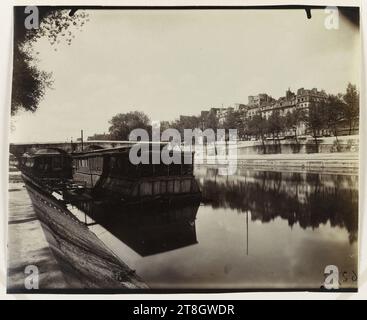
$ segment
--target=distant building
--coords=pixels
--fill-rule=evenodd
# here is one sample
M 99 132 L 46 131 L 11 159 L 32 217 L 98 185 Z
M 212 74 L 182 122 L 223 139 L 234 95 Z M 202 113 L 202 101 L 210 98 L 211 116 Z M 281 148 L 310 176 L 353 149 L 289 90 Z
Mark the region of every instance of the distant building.
M 284 97 L 280 97 L 277 101 L 273 101 L 269 104 L 264 106 L 261 111 L 267 120 L 274 111 L 278 111 L 280 115 L 280 116 L 284 116 L 289 112 L 293 112 L 293 111 L 296 106 L 296 94 L 294 93 L 289 89 L 288 89 Z
M 235 103 L 230 107 L 232 107 L 234 111 L 247 111 L 248 107 L 248 105 L 243 104 L 239 103 Z
M 307 90 L 303 88 L 299 88 L 297 92 L 297 98 L 296 96 L 297 102 L 297 107 L 305 109 L 309 108 L 311 103 L 314 102 L 319 102 L 323 101 L 327 98 L 327 94 L 322 90 L 323 91 L 318 91 L 316 87 L 310 90 Z
M 217 113 L 217 116 L 218 122 L 221 126 L 222 125 L 224 124 L 227 117 L 228 112 L 230 112 L 234 110 L 234 108 L 230 106 L 231 107 L 225 108 L 220 108 Z
M 251 106 L 261 106 L 265 104 L 271 103 L 274 99 L 270 96 L 264 93 L 259 94 L 254 96 L 248 96 L 248 105 Z
M 240 111 L 241 120 L 246 121 L 252 118 L 256 115 L 262 115 L 264 118 L 269 119 L 273 112 L 279 112 L 279 116 L 285 116 L 297 109 L 302 109 L 307 112 L 312 103 L 324 101 L 327 97 L 327 95 L 324 90 L 319 91 L 317 88 L 309 89 L 299 88 L 296 93 L 289 89 L 286 91 L 284 96 L 276 99 L 266 93 L 262 93 L 248 96 L 248 104 L 235 103 L 226 108 L 212 108 L 208 111 L 201 111 L 201 119 L 207 119 L 211 115 L 215 115 L 220 125 L 224 124 L 227 115 L 230 110 Z M 302 135 L 306 133 L 306 127 L 304 123 L 300 123 L 297 129 L 297 134 Z M 291 134 L 291 132 L 284 132 L 283 135 Z
M 289 89 L 286 92 L 285 96 L 280 98 L 276 101 L 264 106 L 260 111 L 267 120 L 273 112 L 278 111 L 280 116 L 285 116 L 289 113 L 293 113 L 296 108 L 305 110 L 306 113 L 313 102 L 319 102 L 323 101 L 327 98 L 327 94 L 323 90 L 319 91 L 315 88 L 309 90 L 302 88 L 298 89 L 296 94 Z M 297 129 L 297 134 L 302 135 L 306 134 L 306 127 L 304 123 L 300 123 Z

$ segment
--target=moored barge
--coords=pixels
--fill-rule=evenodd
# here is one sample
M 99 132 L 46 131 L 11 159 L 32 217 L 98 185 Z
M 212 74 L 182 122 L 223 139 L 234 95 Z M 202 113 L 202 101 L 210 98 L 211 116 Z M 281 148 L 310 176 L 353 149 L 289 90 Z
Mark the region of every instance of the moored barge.
M 48 244 L 62 271 L 66 280 L 69 284 L 68 278 L 77 279 L 79 283 L 70 285 L 72 289 L 147 289 L 148 287 L 123 260 L 118 257 L 103 241 L 69 210 L 66 202 L 39 188 L 30 182 L 26 182 L 26 188 L 31 199 L 34 210 L 40 222 Z
M 46 149 L 24 155 L 19 163 L 19 166 L 34 208 L 52 250 L 59 263 L 77 276 L 86 288 L 146 289 L 147 285 L 126 264 L 123 257 L 119 258 L 104 240 L 93 230 L 93 225 L 98 224 L 142 256 L 154 254 L 196 244 L 195 219 L 201 196 L 193 171 L 193 163 L 186 163 L 184 158 L 194 156 L 187 153 L 179 152 L 183 164 L 132 165 L 129 160 L 130 147 L 109 149 L 93 150 L 72 154 L 56 149 Z M 79 207 L 94 223 L 90 225 L 84 222 L 71 208 Z M 150 148 L 149 156 L 154 152 Z
M 151 163 L 134 165 L 130 162 L 129 153 L 134 144 L 125 147 L 96 150 L 90 150 L 83 152 L 69 154 L 61 150 L 51 149 L 39 150 L 32 154 L 25 154 L 20 161 L 20 169 L 24 179 L 50 192 L 61 192 L 63 196 L 86 197 L 103 200 L 136 202 L 185 196 L 194 197 L 200 197 L 200 191 L 194 176 L 194 156 L 192 152 L 170 151 L 181 159 L 180 164 L 174 163 L 168 165 L 163 163 L 155 164 Z M 154 152 L 158 152 L 162 150 L 153 151 L 150 143 L 148 156 L 151 160 Z
M 173 151 L 181 160 L 179 164 L 173 163 L 168 165 L 163 163 L 155 164 L 152 163 L 135 165 L 130 162 L 129 155 L 131 145 L 119 148 L 96 150 L 73 154 L 73 181 L 84 184 L 85 188 L 93 193 L 94 196 L 108 197 L 121 200 L 132 201 L 139 201 L 176 196 L 189 195 L 200 195 L 200 191 L 194 176 L 193 163 L 193 153 L 189 152 Z M 151 159 L 154 152 L 161 152 L 159 151 L 153 151 L 151 145 L 147 156 Z
M 47 149 L 41 149 L 31 153 L 25 153 L 20 159 L 18 166 L 21 172 L 23 180 L 27 183 L 30 183 L 40 188 L 46 192 L 50 193 L 64 189 L 66 185 L 72 185 L 72 157 L 65 151 L 58 149 L 49 148 Z

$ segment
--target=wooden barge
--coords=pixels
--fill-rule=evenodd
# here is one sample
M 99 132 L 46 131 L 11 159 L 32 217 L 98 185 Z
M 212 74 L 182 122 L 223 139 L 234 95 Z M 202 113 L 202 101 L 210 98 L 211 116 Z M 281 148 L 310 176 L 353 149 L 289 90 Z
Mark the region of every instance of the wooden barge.
M 185 163 L 185 157 L 194 157 L 191 153 L 178 152 L 183 164 L 132 165 L 129 160 L 130 146 L 122 148 L 95 150 L 72 154 L 56 149 L 46 149 L 24 155 L 18 163 L 34 208 L 54 255 L 65 269 L 77 274 L 84 286 L 90 288 L 146 289 L 146 285 L 109 247 L 93 230 L 92 226 L 85 222 L 70 207 L 79 207 L 88 217 L 143 256 L 151 255 L 192 245 L 197 243 L 195 224 L 196 213 L 201 200 L 201 194 L 193 172 L 193 163 Z M 150 158 L 154 151 L 150 149 Z
M 31 199 L 34 210 L 41 225 L 50 248 L 60 267 L 67 281 L 69 277 L 78 279 L 79 282 L 78 287 L 72 287 L 72 289 L 117 289 L 121 290 L 128 289 L 147 289 L 148 287 L 125 262 L 120 259 L 107 245 L 68 209 L 65 201 L 58 199 L 48 192 L 46 192 L 29 181 L 26 181 L 26 188 Z
M 22 174 L 27 176 L 31 179 L 34 179 L 38 181 L 51 181 L 71 179 L 72 177 L 72 159 L 70 155 L 66 152 L 59 149 L 55 149 L 49 148 L 47 149 L 41 149 L 33 153 L 25 153 L 21 158 L 19 164 L 19 169 L 21 170 Z
M 25 178 L 36 182 L 53 191 L 60 189 L 75 196 L 80 195 L 82 191 L 94 198 L 108 199 L 122 201 L 135 201 L 154 200 L 160 198 L 171 198 L 175 196 L 200 196 L 200 191 L 194 176 L 193 161 L 194 156 L 192 152 L 171 151 L 172 156 L 174 152 L 181 160 L 180 164 L 173 163 L 168 165 L 163 163 L 157 164 L 141 164 L 135 165 L 130 162 L 129 153 L 133 145 L 110 149 L 92 150 L 78 153 L 68 154 L 59 150 L 47 149 L 24 155 L 20 164 L 20 168 Z M 153 151 L 150 143 L 148 158 L 152 159 L 154 153 L 161 150 Z
M 200 192 L 198 185 L 194 177 L 193 166 L 193 154 L 190 152 L 178 152 L 182 162 L 178 164 L 173 163 L 168 165 L 162 163 L 158 164 L 141 164 L 135 165 L 130 162 L 129 156 L 130 146 L 118 148 L 98 150 L 73 154 L 73 179 L 75 182 L 84 183 L 86 188 L 92 191 L 95 195 L 106 196 L 123 200 L 137 200 L 152 199 L 177 195 L 186 195 L 199 194 Z M 154 151 L 149 149 L 149 159 L 152 158 Z

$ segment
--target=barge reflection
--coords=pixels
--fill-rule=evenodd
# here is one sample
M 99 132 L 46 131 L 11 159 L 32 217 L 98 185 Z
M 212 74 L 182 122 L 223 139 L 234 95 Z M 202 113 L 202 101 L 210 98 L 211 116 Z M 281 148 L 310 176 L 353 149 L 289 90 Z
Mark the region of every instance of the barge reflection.
M 92 201 L 76 202 L 72 204 L 84 213 L 87 224 L 97 224 L 103 227 L 107 231 L 124 243 L 141 256 L 147 256 L 178 249 L 197 244 L 196 227 L 195 222 L 198 209 L 200 204 L 200 199 L 196 198 L 188 198 L 183 201 L 176 202 L 164 201 L 151 202 L 147 204 L 125 205 L 127 204 L 113 205 L 106 203 Z

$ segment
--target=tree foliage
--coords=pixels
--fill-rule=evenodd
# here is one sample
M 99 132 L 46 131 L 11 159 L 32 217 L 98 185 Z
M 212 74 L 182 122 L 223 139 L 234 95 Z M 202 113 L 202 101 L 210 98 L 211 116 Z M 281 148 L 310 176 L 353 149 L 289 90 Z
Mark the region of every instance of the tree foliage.
M 255 114 L 251 119 L 248 124 L 249 132 L 252 135 L 258 138 L 259 139 L 264 140 L 265 135 L 267 132 L 267 127 L 268 129 L 266 117 L 264 117 L 260 114 Z
M 294 136 L 297 142 L 297 129 L 300 124 L 305 121 L 306 117 L 306 113 L 304 109 L 301 109 L 297 108 L 292 112 L 288 112 L 285 117 L 284 121 L 284 125 L 286 129 L 291 130 L 294 132 Z
M 210 111 L 208 114 L 202 117 L 201 118 L 202 128 L 203 130 L 207 129 L 211 129 L 216 130 L 219 128 L 219 121 L 217 116 L 215 112 Z
M 267 132 L 272 134 L 273 140 L 275 140 L 275 138 L 279 136 L 279 135 L 285 128 L 285 124 L 284 117 L 281 117 L 279 111 L 274 111 L 270 116 L 267 121 Z
M 345 103 L 344 108 L 344 114 L 345 118 L 348 122 L 349 126 L 349 134 L 351 134 L 354 128 L 357 123 L 359 115 L 359 94 L 357 90 L 356 86 L 349 83 L 347 87 L 346 92 L 343 96 L 343 99 Z
M 324 119 L 325 125 L 333 134 L 336 138 L 337 140 L 338 134 L 338 128 L 339 124 L 343 119 L 345 117 L 345 113 L 346 105 L 339 96 L 333 95 L 329 95 L 327 99 L 323 104 L 324 112 Z
M 109 131 L 112 140 L 128 140 L 130 134 L 132 130 L 137 129 L 144 129 L 149 133 L 151 130 L 151 126 L 149 117 L 145 113 L 137 111 L 129 112 L 128 113 L 120 114 L 115 115 L 109 122 L 110 126 Z
M 25 20 L 28 15 L 24 11 L 25 7 L 15 7 L 14 12 L 14 56 L 12 86 L 11 114 L 14 115 L 20 110 L 35 112 L 44 96 L 47 88 L 50 88 L 52 84 L 52 73 L 40 70 L 37 65 L 38 61 L 36 57 L 37 53 L 33 52 L 33 44 L 42 38 L 46 38 L 52 46 L 55 46 L 54 50 L 57 50 L 57 44 L 64 40 L 69 46 L 75 36 L 74 32 L 81 29 L 88 19 L 88 14 L 83 11 L 79 11 L 71 15 L 69 10 L 62 10 L 55 7 L 38 7 L 39 15 L 39 29 L 26 29 L 24 24 Z
M 32 64 L 33 59 L 30 52 L 26 50 L 14 50 L 13 86 L 12 90 L 11 113 L 13 116 L 20 108 L 32 112 L 36 111 L 40 101 L 43 98 L 46 88 L 51 86 L 52 82 L 51 78 L 51 74 L 44 71 L 39 70 L 36 66 Z
M 323 103 L 317 102 L 313 102 L 309 107 L 305 121 L 306 123 L 307 128 L 311 134 L 315 141 L 316 146 L 317 144 L 317 138 L 320 134 L 320 131 L 325 128 L 325 118 L 324 114 L 325 108 L 324 109 L 325 104 Z

